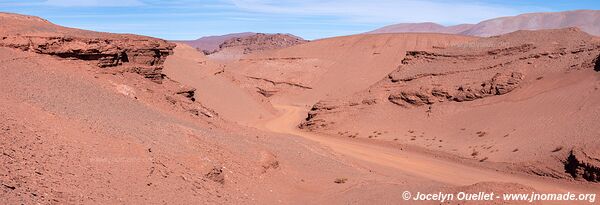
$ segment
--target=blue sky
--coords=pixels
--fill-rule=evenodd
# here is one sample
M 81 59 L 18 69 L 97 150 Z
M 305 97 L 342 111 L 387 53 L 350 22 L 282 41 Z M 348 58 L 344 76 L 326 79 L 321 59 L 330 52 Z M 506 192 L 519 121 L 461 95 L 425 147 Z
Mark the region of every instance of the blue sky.
M 600 9 L 600 1 L 596 0 L 463 0 L 459 1 L 439 0 L 168 0 L 0 0 L 0 11 L 33 15 L 42 17 L 60 25 L 99 31 L 122 33 L 132 33 L 174 40 L 193 39 L 203 36 L 224 34 L 238 32 L 291 33 L 309 39 L 313 39 L 359 33 L 394 23 L 434 22 L 446 25 L 465 23 L 473 23 L 495 17 L 515 15 L 522 13 L 559 11 L 579 9 Z

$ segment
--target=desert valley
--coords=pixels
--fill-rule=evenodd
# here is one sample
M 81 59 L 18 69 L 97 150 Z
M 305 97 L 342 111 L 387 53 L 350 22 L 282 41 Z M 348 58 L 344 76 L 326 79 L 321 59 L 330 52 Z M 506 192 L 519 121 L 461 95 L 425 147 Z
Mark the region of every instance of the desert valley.
M 591 198 L 574 201 L 445 201 L 406 201 L 406 193 L 456 193 L 463 192 L 600 194 L 600 43 L 600 11 L 581 10 L 563 12 L 526 14 L 455 26 L 443 26 L 433 23 L 399 24 L 355 35 L 309 40 L 290 34 L 241 33 L 207 37 L 191 41 L 172 41 L 132 34 L 114 34 L 60 26 L 39 17 L 10 13 L 0 13 L 0 181 L 0 204 L 416 204 L 596 204 Z

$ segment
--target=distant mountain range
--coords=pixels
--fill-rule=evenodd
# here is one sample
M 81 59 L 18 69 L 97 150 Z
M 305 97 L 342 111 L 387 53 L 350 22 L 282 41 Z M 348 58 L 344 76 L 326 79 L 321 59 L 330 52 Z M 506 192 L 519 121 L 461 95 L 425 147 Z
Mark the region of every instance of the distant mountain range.
M 577 27 L 586 32 L 593 35 L 600 35 L 600 10 L 576 10 L 574 11 L 556 12 L 534 13 L 522 14 L 517 16 L 503 17 L 486 20 L 476 24 L 463 24 L 452 26 L 445 26 L 430 22 L 422 23 L 403 23 L 386 26 L 367 33 L 401 33 L 412 32 L 456 34 L 486 37 L 499 35 L 521 30 L 531 30 L 552 29 L 572 27 Z

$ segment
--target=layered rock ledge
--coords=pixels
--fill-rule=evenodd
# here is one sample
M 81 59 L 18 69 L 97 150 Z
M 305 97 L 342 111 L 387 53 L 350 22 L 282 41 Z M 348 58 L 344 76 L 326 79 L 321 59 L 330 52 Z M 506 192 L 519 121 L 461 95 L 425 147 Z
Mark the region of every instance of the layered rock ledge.
M 137 73 L 158 83 L 163 82 L 162 65 L 168 55 L 172 54 L 175 45 L 164 40 L 149 37 L 126 34 L 114 34 L 81 30 L 59 26 L 42 19 L 35 17 L 14 14 L 0 13 L 0 24 L 4 24 L 0 28 L 0 46 L 13 48 L 36 53 L 56 56 L 61 58 L 92 61 L 100 67 L 104 68 L 124 66 L 114 70 Z

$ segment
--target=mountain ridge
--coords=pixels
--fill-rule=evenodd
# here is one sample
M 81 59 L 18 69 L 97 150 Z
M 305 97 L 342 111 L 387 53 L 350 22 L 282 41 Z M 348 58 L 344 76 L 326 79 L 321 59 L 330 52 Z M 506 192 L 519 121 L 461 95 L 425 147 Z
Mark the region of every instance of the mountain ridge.
M 436 33 L 443 33 L 464 35 L 484 37 L 494 36 L 509 33 L 520 30 L 529 30 L 558 29 L 572 27 L 576 27 L 589 34 L 598 36 L 600 33 L 600 10 L 570 10 L 572 11 L 552 12 L 546 12 L 526 13 L 515 16 L 509 16 L 490 19 L 482 21 L 476 24 L 462 24 L 450 26 L 445 26 L 435 23 L 430 22 L 418 23 L 400 23 L 386 26 L 366 33 L 392 33 L 413 32 Z

